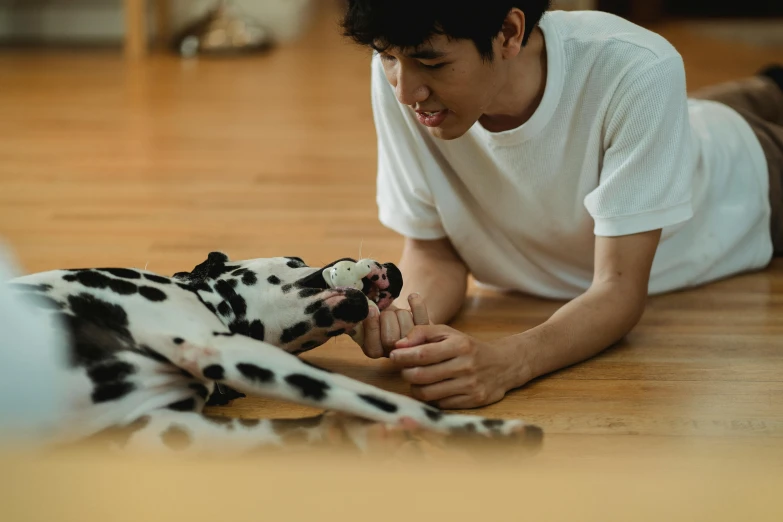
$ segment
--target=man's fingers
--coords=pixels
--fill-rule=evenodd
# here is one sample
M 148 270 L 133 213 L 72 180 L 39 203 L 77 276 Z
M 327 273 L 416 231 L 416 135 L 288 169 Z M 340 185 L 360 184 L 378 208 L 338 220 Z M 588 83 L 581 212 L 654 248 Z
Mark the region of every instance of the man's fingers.
M 380 336 L 383 353 L 388 353 L 394 346 L 397 341 L 402 337 L 400 333 L 400 326 L 398 322 L 397 314 L 394 310 L 390 312 L 382 312 L 380 318 Z
M 430 324 L 427 308 L 424 299 L 418 294 L 415 293 L 408 296 L 408 301 L 413 317 L 413 321 L 415 325 L 426 325 Z
M 395 345 L 395 349 L 407 348 L 430 342 L 436 342 L 445 339 L 449 334 L 454 333 L 453 329 L 445 325 L 415 325 L 408 333 L 405 337 L 400 339 Z
M 362 349 L 366 356 L 373 359 L 377 359 L 383 357 L 384 353 L 381 341 L 380 322 L 378 312 L 375 308 L 370 307 L 370 312 L 368 318 L 364 320 L 363 324 L 364 330 L 364 342 Z
M 464 390 L 466 386 L 465 378 L 459 378 L 439 382 L 435 384 L 425 385 L 411 385 L 411 395 L 418 400 L 425 402 L 440 401 L 443 399 L 464 394 Z
M 452 343 L 445 341 L 421 345 L 408 348 L 398 348 L 392 351 L 390 355 L 391 360 L 399 366 L 406 367 L 410 367 L 423 366 L 440 363 L 456 357 L 460 354 L 459 348 Z
M 414 327 L 414 323 L 412 315 L 408 310 L 397 310 L 396 313 L 400 331 L 400 337 L 404 337 L 408 335 L 413 328 Z
M 419 385 L 428 385 L 466 375 L 470 372 L 464 358 L 457 357 L 445 361 L 441 363 L 424 366 L 409 367 L 402 370 L 401 374 L 404 380 L 412 384 Z

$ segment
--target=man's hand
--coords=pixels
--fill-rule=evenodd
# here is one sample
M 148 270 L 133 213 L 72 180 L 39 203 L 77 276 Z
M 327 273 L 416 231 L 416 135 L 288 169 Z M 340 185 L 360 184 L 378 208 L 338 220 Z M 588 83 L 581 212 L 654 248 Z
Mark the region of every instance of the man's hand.
M 426 325 L 430 324 L 427 308 L 423 298 L 417 294 L 408 295 L 409 310 L 392 305 L 378 315 L 377 310 L 371 307 L 369 317 L 363 322 L 364 334 L 363 352 L 369 357 L 375 359 L 388 356 L 391 350 L 395 347 L 395 343 L 407 335 L 417 325 Z
M 519 357 L 513 347 L 502 342 L 486 344 L 445 325 L 414 326 L 405 339 L 398 341 L 390 355 L 391 361 L 403 368 L 402 377 L 411 384 L 411 393 L 417 399 L 434 404 L 441 408 L 471 408 L 487 405 L 501 400 L 510 389 L 514 388 L 524 369 L 525 357 Z

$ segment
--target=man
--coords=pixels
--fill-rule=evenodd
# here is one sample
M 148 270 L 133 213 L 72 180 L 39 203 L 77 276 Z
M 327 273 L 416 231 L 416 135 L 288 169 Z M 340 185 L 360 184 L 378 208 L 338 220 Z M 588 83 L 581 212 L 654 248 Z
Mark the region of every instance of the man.
M 780 179 L 783 174 L 783 68 L 772 67 L 756 77 L 687 97 L 683 59 L 662 37 L 608 13 L 549 11 L 549 0 L 349 0 L 343 24 L 346 36 L 377 51 L 372 58 L 372 102 L 378 139 L 378 202 L 381 222 L 406 237 L 400 266 L 405 278 L 404 296 L 416 290 L 409 305 L 367 319 L 364 352 L 373 358 L 389 355 L 412 385 L 412 395 L 446 409 L 488 405 L 532 379 L 594 356 L 626 335 L 640 320 L 648 295 L 690 287 L 766 266 L 773 254 L 783 250 Z M 570 300 L 544 324 L 511 337 L 486 344 L 446 326 L 463 304 L 469 272 L 479 283 L 549 298 Z

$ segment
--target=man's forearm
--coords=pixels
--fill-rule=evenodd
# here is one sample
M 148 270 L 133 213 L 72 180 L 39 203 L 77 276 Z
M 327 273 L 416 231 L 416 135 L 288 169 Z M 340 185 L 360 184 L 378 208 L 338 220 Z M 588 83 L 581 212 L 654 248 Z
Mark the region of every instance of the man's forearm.
M 467 289 L 467 269 L 455 253 L 440 243 L 418 242 L 414 245 L 407 245 L 400 260 L 399 267 L 403 275 L 404 285 L 400 297 L 395 304 L 401 308 L 408 308 L 407 298 L 410 293 L 419 293 L 425 300 L 431 322 L 438 324 L 448 323 L 460 310 L 464 302 Z
M 523 333 L 505 339 L 511 350 L 517 351 L 521 362 L 518 386 L 532 379 L 585 360 L 599 353 L 624 337 L 638 322 L 644 310 L 646 295 L 617 283 L 608 283 L 592 288 L 582 295 L 563 306 L 544 323 Z

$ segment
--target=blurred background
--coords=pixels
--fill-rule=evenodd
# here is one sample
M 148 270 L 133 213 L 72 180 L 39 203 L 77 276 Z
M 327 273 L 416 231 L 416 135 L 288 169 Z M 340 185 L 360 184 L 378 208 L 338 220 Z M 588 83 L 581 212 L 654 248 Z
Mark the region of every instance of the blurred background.
M 397 262 L 403 241 L 377 223 L 375 199 L 376 150 L 369 91 L 370 53 L 342 39 L 338 26 L 342 0 L 0 0 L 0 241 L 23 272 L 86 266 L 129 266 L 167 274 L 190 269 L 218 249 L 235 259 L 290 255 L 316 266 L 347 256 Z M 782 332 L 772 311 L 783 285 L 778 271 L 722 283 L 696 293 L 656 299 L 631 342 L 586 364 L 532 384 L 484 412 L 489 415 L 525 418 L 545 428 L 547 450 L 527 467 L 471 475 L 476 481 L 460 481 L 460 474 L 416 475 L 351 471 L 336 463 L 318 473 L 287 463 L 211 468 L 200 475 L 187 468 L 118 467 L 80 460 L 55 463 L 5 462 L 0 513 L 2 520 L 96 520 L 164 517 L 215 518 L 256 497 L 258 489 L 280 487 L 285 491 L 264 497 L 281 514 L 301 497 L 299 487 L 321 494 L 312 508 L 296 505 L 300 517 L 346 513 L 349 490 L 356 512 L 397 519 L 414 514 L 474 520 L 496 509 L 501 517 L 524 506 L 526 516 L 557 513 L 570 520 L 608 520 L 606 512 L 633 514 L 617 520 L 729 520 L 741 516 L 776 521 L 770 502 L 783 474 L 744 476 L 750 464 L 783 463 L 783 360 L 773 334 Z M 690 89 L 747 75 L 772 62 L 783 62 L 783 1 L 751 0 L 726 3 L 704 0 L 558 0 L 554 8 L 607 10 L 661 33 L 683 54 Z M 474 288 L 456 327 L 482 339 L 519 331 L 545 320 L 561 304 L 516 296 L 501 296 Z M 406 388 L 390 366 L 365 359 L 348 340 L 314 350 L 311 361 L 402 394 Z M 312 410 L 248 397 L 222 413 L 249 417 L 304 416 Z M 389 500 L 379 479 L 411 494 L 410 503 Z M 134 489 L 134 506 L 121 509 L 124 487 Z M 681 475 L 687 461 L 695 464 L 695 475 Z M 169 495 L 192 499 L 188 504 L 173 504 Z M 570 478 L 570 498 L 562 502 Z M 717 500 L 700 503 L 717 491 Z M 654 473 L 642 480 L 638 470 Z M 708 308 L 695 307 L 701 297 Z

